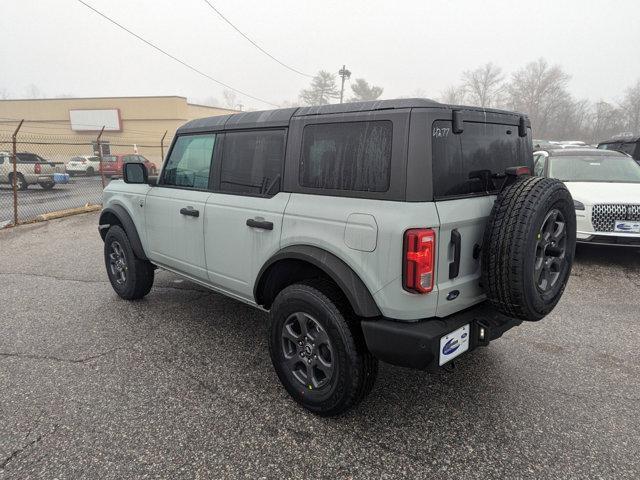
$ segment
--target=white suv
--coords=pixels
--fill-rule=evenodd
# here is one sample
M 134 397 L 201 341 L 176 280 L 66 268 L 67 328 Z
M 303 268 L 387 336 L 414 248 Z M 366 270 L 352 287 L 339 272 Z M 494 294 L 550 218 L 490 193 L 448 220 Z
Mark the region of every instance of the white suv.
M 66 172 L 73 176 L 78 174 L 82 174 L 88 176 L 92 176 L 100 171 L 100 157 L 93 155 L 84 155 L 82 156 L 78 156 L 72 157 L 66 165 Z
M 463 353 L 490 342 L 524 320 L 540 320 L 558 303 L 570 273 L 575 245 L 575 214 L 572 197 L 560 181 L 528 176 L 533 165 L 529 120 L 523 115 L 504 111 L 449 106 L 421 98 L 231 114 L 188 122 L 178 130 L 159 177 L 150 180 L 143 164 L 126 164 L 122 181 L 112 181 L 105 190 L 100 225 L 107 273 L 115 291 L 124 299 L 139 299 L 151 291 L 155 267 L 170 270 L 211 289 L 270 312 L 269 353 L 278 376 L 291 396 L 306 408 L 321 415 L 336 415 L 357 404 L 372 388 L 379 360 L 435 372 Z

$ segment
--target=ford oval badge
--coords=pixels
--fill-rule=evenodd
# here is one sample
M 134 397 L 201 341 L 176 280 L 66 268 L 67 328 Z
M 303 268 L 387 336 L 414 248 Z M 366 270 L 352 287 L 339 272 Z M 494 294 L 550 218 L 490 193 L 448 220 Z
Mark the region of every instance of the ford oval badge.
M 619 230 L 627 231 L 632 229 L 633 228 L 629 225 L 625 223 L 619 223 L 615 226 Z
M 449 301 L 456 299 L 459 296 L 460 292 L 459 290 L 454 290 L 450 291 L 446 298 Z
M 449 355 L 456 351 L 459 347 L 459 342 L 457 339 L 453 338 L 448 341 L 443 347 L 442 351 L 443 355 Z

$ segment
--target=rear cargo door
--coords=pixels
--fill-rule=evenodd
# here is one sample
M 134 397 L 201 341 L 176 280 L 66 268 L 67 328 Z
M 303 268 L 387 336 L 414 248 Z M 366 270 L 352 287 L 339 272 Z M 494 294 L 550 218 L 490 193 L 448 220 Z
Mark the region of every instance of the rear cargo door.
M 474 118 L 474 114 L 466 114 L 462 133 L 453 133 L 452 122 L 448 120 L 436 120 L 432 127 L 432 159 L 434 194 L 441 226 L 438 244 L 438 257 L 437 280 L 439 288 L 437 316 L 445 316 L 482 301 L 484 296 L 480 283 L 480 251 L 485 227 L 498 191 L 504 179 L 504 172 L 507 167 L 522 165 L 532 167 L 531 135 L 528 128 L 526 137 L 519 137 L 518 124 L 519 116 L 506 114 L 503 118 L 493 116 L 492 120 L 503 123 L 489 123 L 482 118 Z

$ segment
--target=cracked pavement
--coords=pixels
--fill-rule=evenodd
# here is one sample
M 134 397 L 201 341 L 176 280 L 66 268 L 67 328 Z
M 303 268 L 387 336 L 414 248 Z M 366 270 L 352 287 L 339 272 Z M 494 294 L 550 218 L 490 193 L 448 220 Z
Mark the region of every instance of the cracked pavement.
M 462 358 L 452 373 L 433 375 L 382 364 L 376 387 L 360 407 L 339 419 L 321 419 L 305 412 L 287 397 L 271 367 L 266 341 L 266 314 L 161 271 L 151 292 L 143 301 L 127 302 L 116 297 L 105 276 L 95 213 L 0 231 L 0 478 L 195 478 L 437 478 L 640 478 L 640 250 L 581 246 L 568 289 L 556 310 L 542 322 L 526 323 L 506 333 L 503 338 Z

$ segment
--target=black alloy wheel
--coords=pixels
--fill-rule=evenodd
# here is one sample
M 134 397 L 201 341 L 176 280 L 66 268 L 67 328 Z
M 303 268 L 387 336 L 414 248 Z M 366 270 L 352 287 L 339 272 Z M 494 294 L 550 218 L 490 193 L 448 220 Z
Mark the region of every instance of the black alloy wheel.
M 333 348 L 327 334 L 320 324 L 309 314 L 302 312 L 296 312 L 288 317 L 282 327 L 282 353 L 291 375 L 302 385 L 308 388 L 320 388 L 327 384 L 332 378 L 334 369 L 333 358 Z
M 535 283 L 538 289 L 542 292 L 547 292 L 555 287 L 560 277 L 566 262 L 567 235 L 566 222 L 562 212 L 557 209 L 553 209 L 548 213 L 543 222 L 537 237 L 536 254 L 534 269 Z

